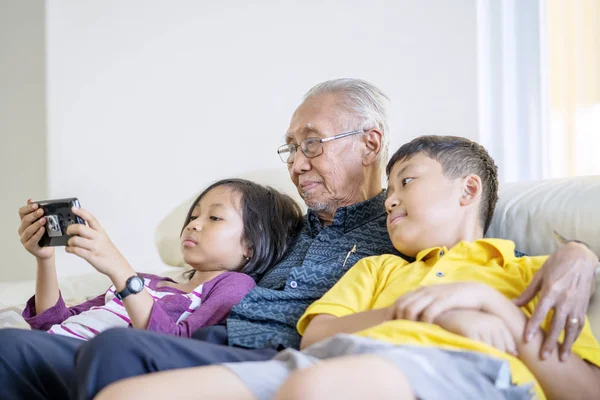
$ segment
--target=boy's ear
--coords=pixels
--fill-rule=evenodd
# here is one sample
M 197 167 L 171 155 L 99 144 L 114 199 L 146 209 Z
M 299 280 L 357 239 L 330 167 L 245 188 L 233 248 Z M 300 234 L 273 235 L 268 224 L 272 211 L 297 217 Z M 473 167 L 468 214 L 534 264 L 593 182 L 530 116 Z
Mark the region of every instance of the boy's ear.
M 481 178 L 477 175 L 471 174 L 464 178 L 463 185 L 463 192 L 460 198 L 460 202 L 461 206 L 465 206 L 471 204 L 481 197 L 483 189 Z
M 383 138 L 382 134 L 379 130 L 375 129 L 370 129 L 363 134 L 363 141 L 365 144 L 365 151 L 363 155 L 363 165 L 366 166 L 370 165 L 376 162 L 379 154 L 381 152 L 383 143 Z

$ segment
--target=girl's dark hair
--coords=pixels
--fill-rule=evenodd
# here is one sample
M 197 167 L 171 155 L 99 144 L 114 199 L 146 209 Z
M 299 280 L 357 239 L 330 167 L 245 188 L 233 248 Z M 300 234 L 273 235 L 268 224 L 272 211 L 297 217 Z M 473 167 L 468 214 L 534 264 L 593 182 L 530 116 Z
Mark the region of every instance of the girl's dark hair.
M 240 272 L 246 273 L 256 279 L 281 260 L 303 226 L 304 220 L 302 210 L 298 204 L 289 196 L 271 187 L 262 185 L 243 179 L 225 179 L 216 182 L 207 187 L 194 201 L 187 214 L 181 233 L 182 234 L 189 223 L 194 209 L 200 200 L 211 190 L 217 187 L 224 186 L 228 187 L 240 195 L 240 205 L 244 228 L 243 239 L 253 251 L 252 257 L 242 268 Z M 187 272 L 189 279 L 193 277 L 195 270 Z

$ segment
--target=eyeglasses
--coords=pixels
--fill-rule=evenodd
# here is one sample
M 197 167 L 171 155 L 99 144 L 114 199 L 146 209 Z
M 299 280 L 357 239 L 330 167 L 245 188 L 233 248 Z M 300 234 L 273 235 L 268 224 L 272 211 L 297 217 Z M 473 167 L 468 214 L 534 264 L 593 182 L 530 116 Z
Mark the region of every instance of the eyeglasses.
M 286 144 L 281 146 L 276 150 L 283 162 L 289 164 L 293 163 L 296 154 L 299 147 L 306 158 L 314 158 L 320 156 L 323 152 L 323 143 L 362 133 L 364 133 L 364 130 L 353 131 L 339 134 L 326 138 L 308 137 L 298 144 Z

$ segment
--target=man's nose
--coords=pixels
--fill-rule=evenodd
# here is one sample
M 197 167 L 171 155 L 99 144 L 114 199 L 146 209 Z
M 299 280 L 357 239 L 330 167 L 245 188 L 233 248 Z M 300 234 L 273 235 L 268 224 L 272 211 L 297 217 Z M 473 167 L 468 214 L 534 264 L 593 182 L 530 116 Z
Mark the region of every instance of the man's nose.
M 293 161 L 290 167 L 294 174 L 301 174 L 311 169 L 310 159 L 306 157 L 299 147 L 294 156 Z

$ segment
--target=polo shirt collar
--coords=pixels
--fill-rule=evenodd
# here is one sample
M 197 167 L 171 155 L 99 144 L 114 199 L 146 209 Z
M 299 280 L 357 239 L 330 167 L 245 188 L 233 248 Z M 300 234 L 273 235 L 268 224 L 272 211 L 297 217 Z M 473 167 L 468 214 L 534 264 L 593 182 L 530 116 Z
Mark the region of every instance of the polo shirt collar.
M 500 239 L 479 239 L 472 243 L 462 242 L 459 243 L 455 246 L 468 245 L 485 247 L 490 255 L 490 259 L 500 255 L 503 267 L 515 259 L 515 245 L 512 241 Z M 436 261 L 449 251 L 446 247 L 434 247 L 420 251 L 417 255 L 415 261 L 422 261 L 429 260 L 435 257 Z

